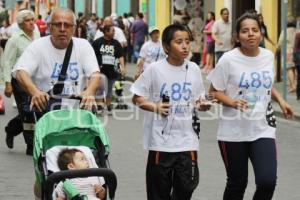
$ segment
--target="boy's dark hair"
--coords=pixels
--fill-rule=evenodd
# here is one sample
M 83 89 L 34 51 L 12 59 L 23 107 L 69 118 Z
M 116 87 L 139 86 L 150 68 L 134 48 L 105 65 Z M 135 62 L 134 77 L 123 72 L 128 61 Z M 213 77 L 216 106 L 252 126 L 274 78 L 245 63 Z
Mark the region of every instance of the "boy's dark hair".
M 83 12 L 78 12 L 78 18 L 81 18 L 83 16 Z
M 178 31 L 186 31 L 189 35 L 189 31 L 182 25 L 178 24 L 174 24 L 167 26 L 164 30 L 162 34 L 162 43 L 165 45 L 170 45 L 171 41 L 173 38 L 175 32 Z
M 102 29 L 103 34 L 104 34 L 110 31 L 111 27 L 113 27 L 113 25 L 105 25 Z
M 229 9 L 227 8 L 222 8 L 220 11 L 220 15 L 224 14 L 222 13 L 226 11 L 229 12 Z
M 38 19 L 42 19 L 42 15 L 39 14 L 38 17 Z
M 63 149 L 59 154 L 58 156 L 57 163 L 60 170 L 68 170 L 68 164 L 72 163 L 75 155 L 77 152 L 81 152 L 80 150 L 76 149 Z
M 257 14 L 253 14 L 248 12 L 245 12 L 244 14 L 237 19 L 236 23 L 235 30 L 233 38 L 235 38 L 235 41 L 233 41 L 234 43 L 234 47 L 240 47 L 240 43 L 236 42 L 236 40 L 240 31 L 242 22 L 247 19 L 251 19 L 256 21 L 260 32 L 261 28 L 261 24 L 259 23 L 258 16 Z

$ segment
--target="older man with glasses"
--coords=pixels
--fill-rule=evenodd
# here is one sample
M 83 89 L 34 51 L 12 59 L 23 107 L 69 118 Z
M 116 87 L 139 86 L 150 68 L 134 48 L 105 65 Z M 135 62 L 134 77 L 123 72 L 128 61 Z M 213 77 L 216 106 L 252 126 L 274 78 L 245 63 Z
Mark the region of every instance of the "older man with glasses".
M 95 100 L 95 93 L 100 84 L 100 73 L 96 57 L 92 47 L 86 40 L 78 38 L 72 37 L 74 33 L 76 20 L 74 13 L 70 9 L 59 8 L 52 13 L 49 26 L 50 30 L 50 35 L 39 39 L 30 44 L 24 52 L 14 67 L 12 74 L 17 80 L 20 86 L 25 89 L 31 100 L 28 106 L 30 111 L 34 108 L 42 112 L 48 111 L 51 96 L 51 91 L 58 81 L 64 82 L 63 87 L 61 92 L 55 96 L 55 100 L 61 95 L 73 95 L 82 97 L 81 104 L 76 100 L 59 98 L 59 106 L 54 109 L 64 109 L 80 107 L 91 110 L 96 105 Z M 59 78 L 67 49 L 70 43 L 72 45 L 69 63 L 66 68 L 65 80 L 61 81 Z M 52 110 L 54 108 L 50 106 Z

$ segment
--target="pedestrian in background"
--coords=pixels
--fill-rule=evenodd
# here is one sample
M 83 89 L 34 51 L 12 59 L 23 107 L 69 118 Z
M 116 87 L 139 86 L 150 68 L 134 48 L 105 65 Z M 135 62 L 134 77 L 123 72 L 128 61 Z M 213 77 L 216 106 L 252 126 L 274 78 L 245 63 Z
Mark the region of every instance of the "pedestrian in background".
M 112 115 L 112 111 L 113 107 L 112 103 L 113 91 L 113 87 L 116 79 L 117 79 L 121 73 L 122 78 L 125 76 L 125 66 L 123 53 L 123 49 L 121 45 L 118 41 L 114 39 L 115 30 L 115 26 L 111 25 L 105 25 L 103 28 L 103 32 L 104 36 L 99 38 L 94 41 L 92 45 L 97 58 L 99 68 L 102 74 L 104 74 L 107 81 L 107 89 L 105 98 L 107 100 L 105 101 L 107 109 L 109 115 Z M 97 97 L 97 104 L 100 105 L 102 98 L 98 101 Z M 98 94 L 103 97 L 103 90 Z
M 204 28 L 203 33 L 205 33 L 205 39 L 207 51 L 206 54 L 206 64 L 203 69 L 203 72 L 207 74 L 208 73 L 213 69 L 214 60 L 215 42 L 212 36 L 212 28 L 214 24 L 215 20 L 215 16 L 214 12 L 210 11 L 207 15 L 207 22 Z
M 220 150 L 224 163 L 227 175 L 227 181 L 225 191 L 223 196 L 223 200 L 241 200 L 243 199 L 248 180 L 248 160 L 250 159 L 254 170 L 256 190 L 252 200 L 271 200 L 275 189 L 277 177 L 277 161 L 276 138 L 275 134 L 276 128 L 276 123 L 274 114 L 271 104 L 271 100 L 278 102 L 286 118 L 290 118 L 294 115 L 291 108 L 274 87 L 274 56 L 272 52 L 264 48 L 259 47 L 262 36 L 259 22 L 257 16 L 249 13 L 246 13 L 237 20 L 236 28 L 237 40 L 237 47 L 230 51 L 224 54 L 215 67 L 207 77 L 211 82 L 210 91 L 223 106 L 218 131 L 218 142 Z
M 297 100 L 300 100 L 300 32 L 298 32 L 295 37 L 295 41 L 293 53 L 294 62 L 297 70 L 297 87 L 296 94 Z
M 232 32 L 231 23 L 229 19 L 229 11 L 227 8 L 223 8 L 220 12 L 221 18 L 214 23 L 212 30 L 212 38 L 214 39 L 215 43 L 215 50 L 216 62 L 218 62 L 218 61 L 224 53 L 232 49 Z
M 295 64 L 293 58 L 293 52 L 295 43 L 296 27 L 295 19 L 293 17 L 289 17 L 287 22 L 287 26 L 286 33 L 287 31 L 286 38 L 286 66 L 288 81 L 288 92 L 295 92 L 296 90 L 296 85 L 295 81 L 296 73 Z M 276 47 L 276 52 L 275 56 L 279 54 L 277 53 L 280 52 L 283 41 L 283 31 L 281 31 L 279 38 L 278 43 Z M 283 66 L 283 61 L 282 64 L 281 66 Z M 283 54 L 281 54 L 282 56 L 283 58 Z M 281 59 L 282 61 L 284 60 L 282 59 Z
M 38 18 L 35 23 L 36 23 L 37 26 L 41 37 L 44 37 L 46 35 L 46 31 L 47 27 L 46 22 L 42 19 L 42 15 L 38 15 Z
M 88 39 L 88 29 L 86 21 L 86 18 L 85 17 L 81 17 L 79 20 L 79 24 L 77 24 L 75 34 L 75 36 L 79 38 Z
M 263 36 L 262 40 L 260 44 L 260 48 L 261 47 L 265 48 L 265 40 L 266 40 L 272 44 L 273 46 L 277 45 L 269 38 L 267 27 L 264 22 L 263 17 L 263 15 L 261 14 L 256 15 L 258 16 L 259 21 L 261 29 L 262 36 Z
M 145 41 L 146 36 L 147 38 L 148 32 L 148 26 L 144 21 L 144 17 L 143 13 L 138 13 L 137 18 L 133 23 L 131 29 L 130 28 L 131 36 L 131 43 L 133 46 L 133 52 L 134 62 L 136 63 L 138 59 L 141 48 Z
M 21 110 L 22 96 L 24 96 L 24 92 L 21 92 L 17 90 L 13 90 L 12 82 L 16 80 L 12 80 L 11 74 L 13 67 L 16 63 L 18 59 L 23 53 L 27 46 L 34 40 L 40 37 L 38 33 L 34 30 L 35 16 L 33 12 L 28 10 L 23 10 L 17 13 L 17 21 L 20 31 L 14 34 L 7 42 L 2 59 L 1 63 L 4 69 L 4 74 L 5 88 L 4 92 L 5 96 L 10 97 L 13 92 L 16 101 L 19 114 L 15 118 L 11 119 L 5 128 L 6 134 L 6 143 L 9 148 L 13 148 L 14 138 L 16 136 L 23 132 L 23 124 L 21 118 L 22 111 Z M 31 153 L 32 147 L 30 142 L 31 136 L 25 133 L 23 133 L 24 138 L 27 145 L 27 151 L 26 149 L 27 154 Z
M 87 22 L 86 25 L 87 23 L 87 38 L 90 43 L 92 43 L 94 41 L 94 37 L 96 33 L 98 25 L 97 23 L 98 19 L 97 15 L 95 14 L 97 13 L 92 13 L 91 17 L 90 18 Z
M 127 45 L 127 41 L 124 33 L 121 28 L 117 27 L 119 26 L 114 25 L 113 18 L 110 16 L 107 17 L 106 16 L 103 22 L 103 27 L 106 26 L 114 26 L 114 31 L 115 31 L 114 35 L 114 39 L 118 41 L 121 44 L 122 48 L 126 47 Z M 100 29 L 97 30 L 94 40 L 98 39 L 99 38 L 104 36 L 103 32 L 100 27 Z
M 137 65 L 137 71 L 136 69 L 135 79 L 137 79 L 140 75 L 146 68 L 148 66 L 152 63 L 160 60 L 166 57 L 161 41 L 159 40 L 160 34 L 159 29 L 156 27 L 150 27 L 149 30 L 149 34 L 151 39 L 144 43 L 141 49 L 138 62 Z
M 7 42 L 10 37 L 12 36 L 12 32 L 10 23 L 8 18 L 6 19 L 2 22 L 2 27 L 0 29 L 0 45 L 4 51 Z

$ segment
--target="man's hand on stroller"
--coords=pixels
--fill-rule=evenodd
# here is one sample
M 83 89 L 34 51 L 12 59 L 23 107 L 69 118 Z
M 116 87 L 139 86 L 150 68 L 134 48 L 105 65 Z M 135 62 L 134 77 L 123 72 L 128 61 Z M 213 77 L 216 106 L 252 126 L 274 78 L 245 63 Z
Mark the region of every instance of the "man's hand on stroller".
M 32 111 L 33 107 L 35 107 L 41 112 L 46 109 L 48 104 L 49 98 L 50 98 L 48 93 L 38 90 L 37 90 L 32 93 L 30 107 L 30 111 Z
M 93 111 L 93 110 L 97 108 L 97 106 L 95 98 L 95 94 L 91 92 L 90 92 L 87 90 L 83 91 L 79 96 L 83 97 L 82 98 L 80 105 L 80 108 L 87 110 Z
M 98 184 L 94 185 L 95 192 L 97 197 L 100 199 L 104 199 L 106 195 L 106 191 L 104 187 Z

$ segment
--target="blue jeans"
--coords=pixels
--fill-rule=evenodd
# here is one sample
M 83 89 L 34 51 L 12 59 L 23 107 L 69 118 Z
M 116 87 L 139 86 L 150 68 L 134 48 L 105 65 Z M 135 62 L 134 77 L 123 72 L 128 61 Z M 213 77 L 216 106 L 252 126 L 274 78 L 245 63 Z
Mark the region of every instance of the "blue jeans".
M 143 44 L 144 43 L 135 43 L 133 48 L 133 52 L 134 62 L 138 62 L 136 61 L 138 60 L 140 51 Z

